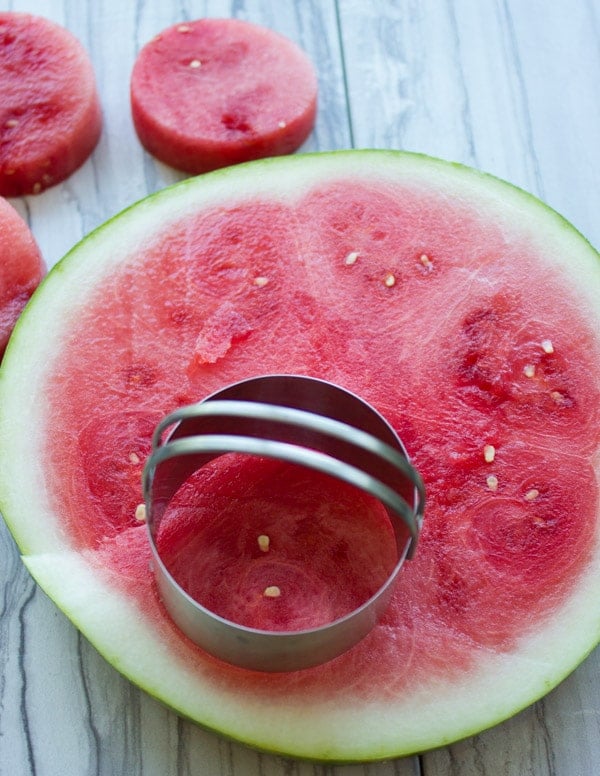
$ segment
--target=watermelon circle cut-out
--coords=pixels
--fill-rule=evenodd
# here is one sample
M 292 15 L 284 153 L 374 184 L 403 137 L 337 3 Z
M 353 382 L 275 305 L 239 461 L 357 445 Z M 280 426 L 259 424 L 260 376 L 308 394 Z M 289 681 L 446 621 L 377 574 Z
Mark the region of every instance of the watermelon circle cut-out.
M 188 173 L 197 174 L 246 161 L 292 153 L 306 140 L 314 125 L 317 106 L 317 74 L 309 58 L 293 41 L 265 27 L 235 18 L 203 18 L 168 27 L 149 41 L 138 54 L 131 74 L 130 91 L 132 118 L 139 139 L 148 152 L 166 164 Z
M 7 11 L 0 13 L 0 192 L 3 197 L 15 197 L 39 193 L 63 181 L 83 165 L 98 143 L 102 128 L 102 116 L 92 63 L 87 53 L 77 38 L 67 29 L 44 17 L 27 13 Z
M 600 438 L 600 265 L 598 253 L 561 217 L 531 196 L 488 175 L 422 156 L 383 151 L 349 151 L 252 162 L 184 182 L 148 198 L 108 222 L 77 245 L 43 281 L 13 333 L 0 376 L 0 505 L 31 574 L 116 669 L 185 716 L 253 746 L 294 756 L 334 761 L 379 760 L 440 746 L 493 725 L 537 699 L 571 672 L 600 640 L 600 529 L 597 485 Z M 160 604 L 154 587 L 145 528 L 136 518 L 141 472 L 154 426 L 164 414 L 244 377 L 282 371 L 324 377 L 362 396 L 393 424 L 426 484 L 429 505 L 416 558 L 404 567 L 385 618 L 359 645 L 333 661 L 301 672 L 268 674 L 233 668 L 205 654 L 180 634 Z M 231 460 L 201 482 L 205 564 L 213 595 L 231 609 L 249 600 L 283 626 L 290 613 L 319 602 L 316 562 L 334 574 L 341 560 L 355 550 L 367 573 L 378 559 L 359 529 L 344 544 L 330 528 L 351 503 L 347 494 L 275 464 Z M 171 539 L 174 548 L 197 517 L 183 498 Z M 291 540 L 304 551 L 302 565 L 288 563 Z M 293 592 L 293 606 L 271 574 L 276 568 Z M 277 587 L 281 595 L 253 595 Z
M 28 226 L 8 201 L 0 197 L 0 254 L 1 258 L 0 271 L 0 359 L 3 353 L 15 324 L 33 292 L 38 285 L 46 271 L 45 263 L 38 246 Z

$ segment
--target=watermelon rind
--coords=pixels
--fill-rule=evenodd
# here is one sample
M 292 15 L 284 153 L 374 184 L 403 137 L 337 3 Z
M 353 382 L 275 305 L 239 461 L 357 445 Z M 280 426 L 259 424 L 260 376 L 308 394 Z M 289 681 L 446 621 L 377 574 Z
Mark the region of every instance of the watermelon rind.
M 488 212 L 511 233 L 515 223 L 541 251 L 553 271 L 563 276 L 566 288 L 578 301 L 591 330 L 600 331 L 600 256 L 578 231 L 560 215 L 528 193 L 494 177 L 466 167 L 417 154 L 390 151 L 367 150 L 309 154 L 253 162 L 186 180 L 136 203 L 88 235 L 53 268 L 33 296 L 14 331 L 0 370 L 0 508 L 32 577 L 117 671 L 182 715 L 224 735 L 263 750 L 306 759 L 334 762 L 376 761 L 440 747 L 499 723 L 544 695 L 577 667 L 600 641 L 600 612 L 596 604 L 600 587 L 600 518 L 596 527 L 592 556 L 571 592 L 552 617 L 524 635 L 513 650 L 503 653 L 482 647 L 465 674 L 446 683 L 442 679 L 407 687 L 400 698 L 354 695 L 351 687 L 312 697 L 296 689 L 291 675 L 284 691 L 259 693 L 257 680 L 246 686 L 241 672 L 239 687 L 219 681 L 219 667 L 182 637 L 174 648 L 172 624 L 153 618 L 126 596 L 90 550 L 78 550 L 53 507 L 43 456 L 46 424 L 45 380 L 53 349 L 71 333 L 77 310 L 86 306 L 86 297 L 117 268 L 136 259 L 140 246 L 193 211 L 252 198 L 293 202 L 309 188 L 339 178 L 392 183 L 400 178 L 424 189 L 434 187 L 484 213 Z M 600 468 L 596 451 L 594 469 Z

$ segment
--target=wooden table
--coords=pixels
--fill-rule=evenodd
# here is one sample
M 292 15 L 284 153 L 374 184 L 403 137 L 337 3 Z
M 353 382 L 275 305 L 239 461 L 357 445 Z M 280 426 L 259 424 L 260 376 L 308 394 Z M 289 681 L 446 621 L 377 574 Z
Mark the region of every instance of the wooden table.
M 84 43 L 94 63 L 104 111 L 104 134 L 90 161 L 66 182 L 40 195 L 12 201 L 29 222 L 50 266 L 83 235 L 130 203 L 183 177 L 145 155 L 135 136 L 129 108 L 129 75 L 138 49 L 164 26 L 203 16 L 237 16 L 274 28 L 300 43 L 317 65 L 320 79 L 320 105 L 316 129 L 303 150 L 367 147 L 403 148 L 452 159 L 487 170 L 542 197 L 575 224 L 597 248 L 600 242 L 600 5 L 594 0 L 234 0 L 144 0 L 3 0 L 2 10 L 24 10 L 47 16 L 69 28 Z M 2 604 L 0 704 L 0 772 L 2 776 L 167 775 L 206 774 L 213 776 L 417 776 L 591 776 L 600 772 L 600 654 L 598 650 L 548 697 L 498 727 L 466 741 L 418 757 L 371 765 L 322 766 L 283 760 L 230 743 L 177 717 L 125 680 L 105 662 L 29 578 L 4 527 L 0 533 Z

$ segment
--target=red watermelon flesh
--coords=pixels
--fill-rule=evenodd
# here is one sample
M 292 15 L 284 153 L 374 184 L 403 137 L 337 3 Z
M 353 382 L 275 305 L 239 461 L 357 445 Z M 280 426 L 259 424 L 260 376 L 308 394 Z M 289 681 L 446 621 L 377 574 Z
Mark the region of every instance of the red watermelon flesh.
M 432 562 L 436 576 L 434 601 L 425 601 L 451 630 L 491 647 L 507 648 L 574 584 L 572 564 L 588 561 L 597 505 L 596 483 L 585 457 L 599 445 L 600 389 L 593 376 L 596 345 L 576 307 L 557 306 L 562 281 L 545 275 L 543 295 L 530 292 L 530 278 L 539 275 L 529 245 L 510 246 L 487 226 L 483 256 L 474 238 L 483 228 L 476 215 L 451 211 L 436 195 L 397 190 L 393 193 L 342 182 L 306 197 L 295 207 L 252 202 L 205 212 L 178 223 L 145 252 L 143 274 L 136 265 L 105 281 L 79 316 L 76 338 L 63 349 L 59 374 L 50 377 L 57 425 L 78 436 L 80 445 L 67 453 L 48 451 L 61 484 L 70 472 L 82 470 L 65 505 L 61 489 L 55 494 L 79 546 L 92 547 L 134 525 L 141 467 L 148 450 L 149 430 L 163 413 L 199 398 L 233 380 L 264 372 L 288 371 L 333 379 L 371 401 L 395 425 L 427 484 L 430 503 L 419 557 L 405 573 L 403 582 L 412 589 Z M 220 357 L 205 353 L 207 338 L 219 344 Z M 495 447 L 494 462 L 484 461 L 486 445 Z M 576 366 L 564 369 L 577 346 Z M 98 435 L 88 433 L 94 418 L 98 418 Z M 537 370 L 532 378 L 523 371 L 530 362 Z M 486 482 L 492 475 L 499 480 L 495 491 Z M 355 264 L 345 263 L 352 252 L 360 254 Z M 553 461 L 548 450 L 548 434 L 552 433 Z M 544 352 L 544 341 L 552 342 L 553 353 Z M 100 398 L 91 384 L 105 386 Z M 219 488 L 209 480 L 202 488 Z
M 528 196 L 490 178 L 410 155 L 361 152 L 247 165 L 158 195 L 88 238 L 65 263 L 88 284 L 81 299 L 57 275 L 46 281 L 46 299 L 59 298 L 50 314 L 57 345 L 37 389 L 50 404 L 36 443 L 44 453 L 43 513 L 52 516 L 38 533 L 11 523 L 33 572 L 62 601 L 54 558 L 103 587 L 110 600 L 127 600 L 172 663 L 169 670 L 185 674 L 179 698 L 122 656 L 137 649 L 116 634 L 102 651 L 136 680 L 199 721 L 266 748 L 323 759 L 373 759 L 440 744 L 497 721 L 545 691 L 566 669 L 549 669 L 559 637 L 561 653 L 577 650 L 561 627 L 584 628 L 589 650 L 600 629 L 584 602 L 598 559 L 598 489 L 594 458 L 600 442 L 597 305 L 587 287 L 599 281 L 596 253 L 555 215 Z M 135 521 L 141 471 L 153 426 L 163 414 L 245 376 L 286 371 L 326 378 L 355 391 L 380 410 L 398 431 L 428 487 L 428 508 L 418 554 L 403 568 L 392 603 L 381 624 L 354 649 L 325 665 L 292 674 L 264 674 L 230 667 L 196 649 L 172 624 L 155 594 L 145 528 Z M 305 490 L 306 474 L 283 472 L 279 463 L 235 459 L 198 475 L 163 539 L 163 551 L 189 589 L 225 602 L 224 614 L 270 627 L 297 627 L 308 610 L 327 618 L 320 554 L 308 552 L 285 567 L 294 529 L 318 543 L 327 539 L 305 526 L 321 488 L 328 496 L 318 503 L 327 518 L 349 495 L 315 481 L 294 517 L 294 483 Z M 372 555 L 385 536 L 373 505 L 365 504 L 357 519 L 375 527 L 340 586 L 346 607 L 374 569 Z M 179 551 L 198 526 L 189 513 L 189 501 L 202 504 L 203 528 L 195 540 L 212 565 L 215 584 L 200 591 Z M 102 649 L 103 634 L 91 622 L 79 585 L 69 604 Z M 242 536 L 229 498 L 238 494 L 250 503 L 247 535 Z M 259 532 L 272 535 L 268 574 L 261 576 L 266 559 L 254 543 Z M 90 282 L 91 257 L 99 250 L 112 257 Z M 278 600 L 243 596 L 272 584 L 281 588 Z M 356 546 L 356 521 L 335 532 Z M 21 324 L 14 353 L 27 341 L 28 323 Z M 200 700 L 188 698 L 185 681 L 202 690 Z M 285 607 L 285 580 L 294 594 Z M 333 553 L 330 572 L 343 566 Z M 201 697 L 215 706 L 205 712 Z
M 64 180 L 83 164 L 97 144 L 101 130 L 101 114 L 91 62 L 81 44 L 69 31 L 45 18 L 24 13 L 0 12 L 0 91 L 2 98 L 0 105 L 0 194 L 9 197 L 36 194 Z
M 247 626 L 269 630 L 298 630 L 323 625 L 343 616 L 367 601 L 387 580 L 396 562 L 396 546 L 389 519 L 380 504 L 339 481 L 303 468 L 266 459 L 248 459 L 244 456 L 229 456 L 225 460 L 195 474 L 178 493 L 162 522 L 157 544 L 163 560 L 179 584 L 198 601 L 221 616 Z M 263 550 L 258 537 L 269 537 Z
M 0 196 L 0 358 L 3 353 L 14 326 L 20 314 L 45 273 L 45 264 L 34 238 L 27 225 L 12 206 Z
M 315 70 L 306 54 L 291 41 L 271 30 L 237 19 L 210 19 L 206 18 L 172 26 L 147 43 L 137 57 L 131 77 L 131 108 L 136 131 L 144 147 L 161 161 L 181 170 L 195 174 L 254 159 L 291 153 L 305 141 L 314 126 L 317 98 L 317 80 Z

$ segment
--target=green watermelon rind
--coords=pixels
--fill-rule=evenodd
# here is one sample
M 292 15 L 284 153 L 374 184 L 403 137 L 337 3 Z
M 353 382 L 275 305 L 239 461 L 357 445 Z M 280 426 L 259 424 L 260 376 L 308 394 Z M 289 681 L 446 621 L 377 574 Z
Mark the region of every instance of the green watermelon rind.
M 450 181 L 454 189 L 506 210 L 507 223 L 516 216 L 531 222 L 531 237 L 548 246 L 547 230 L 557 245 L 550 259 L 586 302 L 585 313 L 600 323 L 600 310 L 592 289 L 600 285 L 600 256 L 583 236 L 562 216 L 530 194 L 495 177 L 457 164 L 405 152 L 365 150 L 309 154 L 252 162 L 183 181 L 150 196 L 119 213 L 80 242 L 50 271 L 20 318 L 7 349 L 0 374 L 0 508 L 33 577 L 106 659 L 136 684 L 184 716 L 229 737 L 266 751 L 313 760 L 347 762 L 383 760 L 441 746 L 478 732 L 508 718 L 552 689 L 584 660 L 600 640 L 600 617 L 589 604 L 589 590 L 600 590 L 600 539 L 596 542 L 595 559 L 555 621 L 520 644 L 523 665 L 541 665 L 527 686 L 528 672 L 515 671 L 515 656 L 482 654 L 483 674 L 472 673 L 463 684 L 404 696 L 401 706 L 364 701 L 356 707 L 334 698 L 309 710 L 291 696 L 265 710 L 260 698 L 225 693 L 197 675 L 200 666 L 187 667 L 185 644 L 179 656 L 173 654 L 137 607 L 112 588 L 109 580 L 90 558 L 73 551 L 57 523 L 44 519 L 52 515 L 51 505 L 44 503 L 43 461 L 31 459 L 43 431 L 35 421 L 42 418 L 43 370 L 47 357 L 45 342 L 69 330 L 69 314 L 85 301 L 85 291 L 123 259 L 117 249 L 120 243 L 135 245 L 160 213 L 161 228 L 198 204 L 243 199 L 246 193 L 295 198 L 289 181 L 327 181 L 331 175 L 418 176 L 423 183 Z M 22 459 L 30 462 L 24 481 L 20 480 L 19 463 Z M 84 290 L 76 301 L 68 283 Z M 502 677 L 505 695 L 498 698 L 498 677 Z M 166 660 L 170 661 L 170 678 L 164 682 Z M 578 263 L 566 267 L 566 252 Z M 408 719 L 407 709 L 417 716 L 419 725 Z M 463 706 L 454 696 L 460 689 Z M 234 182 L 236 194 L 232 198 L 230 184 Z

